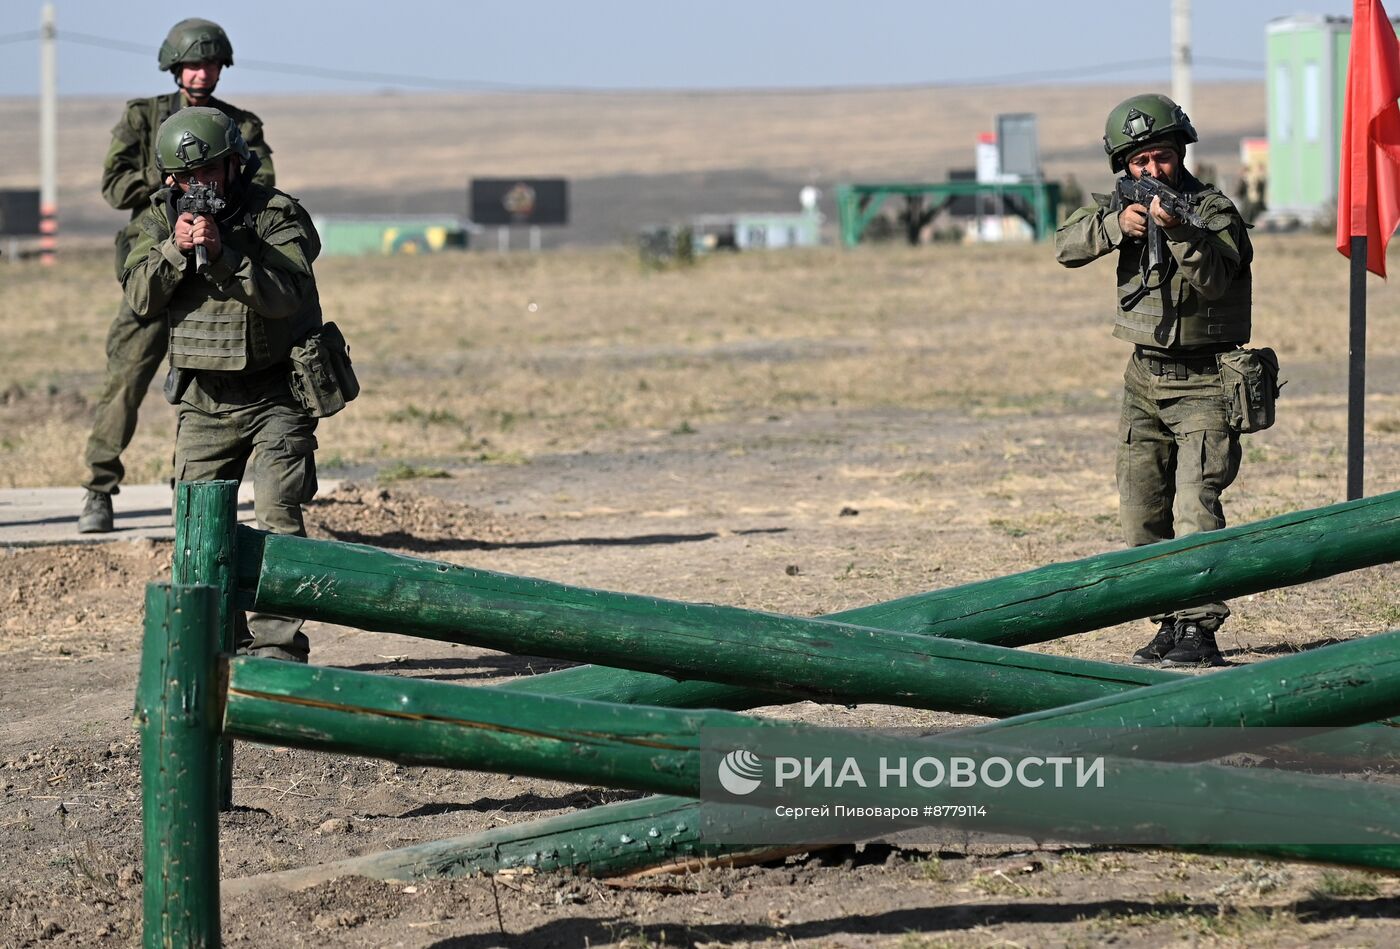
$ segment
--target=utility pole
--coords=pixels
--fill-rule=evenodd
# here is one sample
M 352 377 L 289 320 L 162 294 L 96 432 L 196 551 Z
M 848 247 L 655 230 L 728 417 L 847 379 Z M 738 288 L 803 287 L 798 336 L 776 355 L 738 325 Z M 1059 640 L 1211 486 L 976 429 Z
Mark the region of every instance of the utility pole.
M 1191 0 L 1172 0 L 1171 42 L 1172 46 L 1172 98 L 1189 117 L 1192 108 L 1191 47 Z
M 53 2 L 47 2 L 42 6 L 40 36 L 40 258 L 43 264 L 52 265 L 54 260 L 57 231 L 56 112 L 57 108 L 57 65 L 55 11 Z

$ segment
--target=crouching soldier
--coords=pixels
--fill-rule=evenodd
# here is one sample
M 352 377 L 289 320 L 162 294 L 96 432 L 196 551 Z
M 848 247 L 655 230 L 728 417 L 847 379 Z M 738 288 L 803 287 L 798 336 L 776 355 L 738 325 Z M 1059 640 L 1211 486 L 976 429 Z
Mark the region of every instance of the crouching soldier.
M 140 234 L 125 262 L 122 281 L 126 300 L 138 316 L 164 316 L 168 325 L 170 370 L 165 397 L 179 408 L 174 469 L 178 480 L 242 480 L 251 456 L 257 517 L 263 530 L 304 536 L 302 507 L 318 490 L 314 457 L 316 421 L 295 397 L 289 377 L 292 346 L 321 325 L 320 305 L 312 265 L 321 245 L 308 215 L 292 197 L 254 182 L 259 158 L 248 149 L 236 123 L 215 108 L 182 108 L 159 126 L 156 161 L 167 186 L 156 192 L 140 221 Z M 238 652 L 305 663 L 310 648 L 300 620 L 259 613 L 236 617 Z

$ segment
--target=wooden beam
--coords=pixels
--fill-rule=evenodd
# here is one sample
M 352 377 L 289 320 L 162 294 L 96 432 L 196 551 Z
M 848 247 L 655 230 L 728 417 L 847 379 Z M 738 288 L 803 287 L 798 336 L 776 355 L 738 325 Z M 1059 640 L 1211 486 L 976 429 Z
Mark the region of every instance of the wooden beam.
M 174 509 L 175 537 L 172 565 L 172 583 L 176 585 L 210 585 L 216 592 L 215 600 L 217 648 L 228 655 L 235 651 L 236 578 L 234 569 L 237 520 L 237 480 L 220 480 L 205 482 L 180 482 L 176 484 Z M 219 810 L 232 810 L 233 747 L 231 742 L 222 739 L 219 746 Z
M 693 796 L 700 795 L 700 729 L 720 728 L 820 740 L 835 748 L 887 749 L 890 755 L 1006 752 L 1009 747 L 1034 748 L 1053 716 L 1033 716 L 954 735 L 914 740 L 760 720 L 722 711 L 701 712 L 611 705 L 503 692 L 240 658 L 231 662 L 225 731 L 237 737 L 321 750 L 380 757 L 406 764 L 470 768 Z M 1075 797 L 1008 787 L 985 799 L 997 816 L 975 822 L 981 829 L 1063 839 L 1103 839 L 1136 831 L 1152 842 L 1179 833 L 1186 844 L 1206 821 L 1221 840 L 1245 840 L 1234 851 L 1400 869 L 1400 789 L 1249 769 L 1136 761 L 1112 758 L 1112 792 Z M 1150 755 L 1209 756 L 1279 739 L 1272 730 L 1218 727 L 1226 720 L 1292 725 L 1365 720 L 1400 709 L 1400 633 L 1326 649 L 1063 710 L 1058 725 L 1103 730 L 1085 749 L 1136 727 L 1139 738 L 1152 737 Z M 1294 826 L 1342 840 L 1363 826 L 1377 846 L 1259 843 L 1249 836 Z M 1361 696 L 1345 711 L 1313 697 L 1348 679 Z M 925 801 L 928 791 L 889 789 L 882 805 Z M 644 859 L 662 862 L 694 852 L 671 853 L 659 840 Z M 1210 727 L 1215 740 L 1202 746 L 1186 727 Z M 940 803 L 960 803 L 959 793 L 940 788 Z M 586 855 L 586 837 L 564 849 Z M 662 818 L 632 809 L 627 819 Z M 756 830 L 772 817 L 756 810 Z M 682 852 L 695 842 L 683 836 Z
M 215 681 L 216 644 L 208 632 L 216 626 L 216 594 L 212 587 L 149 584 L 146 594 L 146 619 L 136 703 L 136 717 L 141 739 L 144 945 L 148 949 L 219 946 L 218 789 L 216 754 L 222 694 Z
M 831 614 L 824 618 L 862 626 L 1010 646 L 1045 641 L 1147 616 L 1194 603 L 1235 597 L 1400 559 L 1400 492 L 1302 512 L 1138 548 L 1132 548 Z M 675 707 L 707 707 L 740 710 L 784 701 L 774 695 L 724 683 L 689 681 L 630 670 L 585 666 L 524 678 L 500 687 L 516 691 Z M 1158 668 L 1124 666 L 1119 675 L 1124 687 L 1170 682 L 1179 675 Z M 1157 585 L 1142 580 L 1156 575 Z

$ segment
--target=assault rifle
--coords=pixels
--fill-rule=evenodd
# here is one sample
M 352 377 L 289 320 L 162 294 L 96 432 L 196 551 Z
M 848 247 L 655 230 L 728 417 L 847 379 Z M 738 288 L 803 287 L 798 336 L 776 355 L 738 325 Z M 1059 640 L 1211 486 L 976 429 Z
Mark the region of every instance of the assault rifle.
M 227 201 L 211 186 L 196 181 L 190 183 L 187 190 L 178 198 L 177 209 L 180 213 L 188 212 L 196 215 L 204 215 L 213 219 L 226 207 Z M 207 250 L 203 245 L 195 245 L 196 271 L 202 274 L 207 271 L 209 264 Z
M 1146 175 L 1135 179 L 1128 174 L 1117 180 L 1116 192 L 1122 207 L 1137 204 L 1150 209 L 1153 198 L 1159 198 L 1163 210 L 1198 228 L 1206 228 L 1206 223 L 1194 209 L 1187 197 L 1164 182 Z M 1166 261 L 1165 239 L 1157 222 L 1149 212 L 1146 223 L 1146 242 L 1148 251 L 1147 272 L 1163 271 Z M 1148 282 L 1144 273 L 1144 284 Z

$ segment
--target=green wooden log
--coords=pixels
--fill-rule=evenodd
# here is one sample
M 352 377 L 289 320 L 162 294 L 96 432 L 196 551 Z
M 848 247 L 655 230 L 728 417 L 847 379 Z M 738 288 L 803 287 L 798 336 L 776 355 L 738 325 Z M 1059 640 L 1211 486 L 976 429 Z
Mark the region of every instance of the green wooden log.
M 857 625 L 1010 646 L 1050 640 L 1200 603 L 1246 595 L 1400 559 L 1400 491 L 1292 514 L 1139 548 L 1123 550 L 835 613 L 824 618 Z M 722 683 L 688 681 L 628 670 L 586 666 L 525 678 L 500 687 L 516 691 L 675 707 L 750 708 L 785 701 L 773 695 Z M 1175 675 L 1159 669 L 1139 668 L 1123 672 L 1142 686 L 1171 680 Z
M 1081 730 L 1109 729 L 1122 734 L 1161 729 L 1176 745 L 1159 751 L 1182 756 L 1188 740 L 1197 753 L 1257 750 L 1268 738 L 1259 728 L 1237 727 L 1265 722 L 1278 728 L 1367 720 L 1389 714 L 1393 700 L 1397 632 L 1201 677 L 1175 679 L 1176 684 L 1005 720 L 976 729 L 1012 738 L 1019 729 L 1038 725 Z M 519 867 L 584 870 L 596 876 L 616 875 L 698 859 L 757 860 L 773 855 L 772 849 L 702 840 L 699 806 L 689 798 L 663 796 L 612 804 L 577 813 L 331 863 L 236 881 L 235 890 L 267 885 L 301 888 L 349 874 L 384 879 L 460 876 Z M 1274 848 L 1273 857 L 1325 861 L 1336 858 L 1335 850 L 1295 846 Z M 1165 728 L 1215 728 L 1227 744 L 1202 745 L 1196 736 Z M 1317 695 L 1335 691 L 1345 706 L 1328 705 L 1327 719 L 1318 718 Z M 1152 695 L 1167 698 L 1162 716 Z M 761 823 L 767 816 L 757 811 L 752 817 Z M 1237 853 L 1227 848 L 1207 852 Z
M 147 589 L 145 630 L 136 704 L 141 743 L 144 866 L 143 945 L 149 949 L 219 946 L 218 789 L 216 757 L 221 695 L 215 680 L 217 645 L 210 633 L 217 621 L 215 590 L 210 587 L 150 584 Z
M 448 684 L 242 659 L 231 663 L 225 729 L 233 736 L 306 748 L 378 757 L 406 764 L 468 768 L 693 796 L 700 794 L 700 728 L 732 728 L 825 740 L 826 747 L 889 755 L 998 754 L 1031 741 L 1025 728 L 998 735 L 984 732 L 915 740 L 753 719 L 733 713 L 621 706 L 462 688 Z M 1139 833 L 1144 840 L 1209 825 L 1225 839 L 1246 839 L 1284 827 L 1308 827 L 1313 834 L 1344 840 L 1361 827 L 1377 840 L 1374 846 L 1306 844 L 1318 859 L 1400 869 L 1400 789 L 1247 769 L 1113 759 L 1110 768 L 1112 793 L 1084 796 L 1011 786 L 996 791 L 994 815 L 977 822 L 980 829 L 1066 839 L 1097 839 L 1105 833 Z M 1354 717 L 1370 717 L 1400 708 L 1400 636 L 1390 636 L 1378 651 L 1370 641 L 1353 642 L 1345 665 L 1361 673 L 1374 653 L 1385 656 Z M 1192 721 L 1192 710 L 1233 694 L 1232 681 L 1267 679 L 1256 665 L 1176 687 L 1166 707 L 1181 709 L 1167 719 L 1179 725 Z M 928 804 L 927 790 L 884 788 L 880 805 Z M 1113 724 L 1124 717 L 1115 711 L 1080 706 L 1067 722 Z M 987 789 L 961 790 L 940 788 L 939 803 L 974 803 Z M 1133 695 L 1116 704 L 1148 722 L 1164 719 Z M 1271 844 L 1234 844 L 1242 852 L 1274 854 Z M 1269 690 L 1246 688 L 1255 705 L 1267 706 Z M 1306 720 L 1318 705 L 1302 699 L 1292 709 Z M 1251 741 L 1250 729 L 1234 729 L 1243 745 Z
M 330 668 L 238 660 L 231 665 L 225 720 L 228 735 L 294 744 L 308 734 L 315 743 L 335 742 L 339 751 L 377 757 L 383 747 L 416 757 L 404 763 L 525 773 L 523 760 L 542 753 L 540 777 L 606 784 L 675 774 L 687 767 L 701 728 L 789 728 L 787 723 L 716 710 L 679 710 L 507 693 L 415 679 L 371 675 Z M 1279 742 L 1288 728 L 1342 729 L 1400 712 L 1400 635 L 1399 631 L 1340 643 L 1307 652 L 959 730 L 959 739 L 994 735 L 998 742 L 1045 744 L 1049 728 L 1055 749 L 1104 749 L 1126 735 L 1133 747 L 1118 752 L 1127 756 L 1205 759 Z M 433 754 L 455 754 L 453 743 L 462 743 L 474 762 L 468 766 Z M 1219 737 L 1203 743 L 1204 733 Z
M 1043 640 L 1218 597 L 1235 596 L 1383 562 L 1400 557 L 1400 492 L 1138 548 L 849 611 L 834 617 L 898 630 L 1006 644 Z M 481 592 L 503 600 L 517 594 L 531 605 L 602 617 L 610 612 L 695 617 L 695 611 L 722 609 L 570 587 L 382 554 L 376 565 L 368 548 L 282 537 L 240 534 L 240 581 L 261 607 L 297 613 L 322 597 L 352 598 L 351 584 L 300 584 L 304 572 L 323 571 L 323 580 L 340 567 L 354 563 L 354 585 L 372 578 L 373 571 L 404 567 L 398 576 L 376 578 L 373 595 L 359 598 L 365 611 L 375 609 L 374 597 L 393 590 L 399 608 L 411 613 L 419 605 L 441 609 L 444 585 L 481 583 Z M 513 683 L 513 691 L 561 691 L 575 696 L 653 704 L 742 708 L 781 700 L 745 684 L 672 681 L 666 673 L 701 678 L 706 672 L 667 669 L 652 663 L 647 674 L 571 669 Z M 1096 686 L 1104 693 L 1171 678 L 1171 673 L 1122 667 Z M 320 603 L 314 618 L 379 629 L 347 602 L 331 616 Z M 396 631 L 460 641 L 444 615 L 432 633 L 410 625 Z M 564 655 L 519 643 L 496 648 L 613 662 L 584 649 Z M 1101 670 L 1085 669 L 1086 681 L 1101 678 Z M 282 576 L 269 584 L 269 567 Z M 268 543 L 269 557 L 257 547 Z M 1065 701 L 1089 697 L 1081 692 Z
M 591 591 L 400 556 L 366 547 L 275 535 L 266 537 L 262 572 L 255 601 L 258 609 L 368 629 L 407 634 L 515 652 L 714 679 L 787 694 L 855 702 L 879 702 L 999 716 L 1123 691 L 1124 666 L 745 610 Z
M 176 528 L 171 581 L 177 585 L 209 585 L 216 590 L 217 647 L 226 654 L 235 652 L 235 542 L 237 523 L 237 480 L 221 480 L 208 482 L 177 482 L 174 511 Z M 232 808 L 233 747 L 231 741 L 221 740 L 219 747 L 219 809 L 226 811 Z
M 539 871 L 570 870 L 586 872 L 596 877 L 618 876 L 645 868 L 725 857 L 751 862 L 805 849 L 714 843 L 701 838 L 701 823 L 695 801 L 687 797 L 657 796 L 619 802 L 568 814 L 501 827 L 487 831 L 312 866 L 225 881 L 224 891 L 229 897 L 269 887 L 300 889 L 348 876 L 400 880 L 460 877 L 526 867 Z
M 721 682 L 755 689 L 850 702 L 880 702 L 990 715 L 1014 714 L 1123 691 L 1138 674 L 1122 665 L 1089 662 L 968 642 L 715 606 L 596 591 L 400 556 L 365 547 L 279 535 L 266 537 L 255 601 L 260 609 L 349 625 L 493 648 Z M 1060 608 L 1074 611 L 1081 594 L 1063 578 L 1053 583 L 1064 598 L 1033 586 L 1035 605 L 1014 611 L 1029 623 Z M 1152 547 L 1162 549 L 1145 563 L 1172 562 L 1173 545 L 1196 543 L 1190 550 L 1221 551 L 1230 544 L 1201 542 L 1194 536 Z M 1002 610 L 986 610 L 992 621 L 964 608 L 961 635 L 979 636 L 979 622 L 999 623 Z M 1367 509 L 1353 502 L 1329 508 L 1336 533 Z M 1301 542 L 1298 524 L 1283 517 L 1270 549 Z M 1089 579 L 1080 568 L 1078 583 L 1113 592 L 1119 585 L 1101 568 Z M 1094 559 L 1143 563 L 1145 547 Z M 1143 599 L 1144 582 L 1163 580 L 1160 572 L 1145 570 L 1146 578 L 1128 570 Z M 1288 576 L 1288 555 L 1279 553 L 1285 565 L 1268 573 L 1270 584 Z M 1375 548 L 1362 544 L 1361 559 L 1376 560 Z M 1015 586 L 1013 577 L 1000 582 L 1006 595 Z M 1311 562 L 1337 563 L 1337 558 L 1320 556 Z M 1264 573 L 1258 569 L 1249 575 L 1262 585 Z M 1314 532 L 1317 518 L 1300 521 Z M 1247 550 L 1239 536 L 1231 549 Z M 1097 602 L 1098 616 L 1110 607 Z

